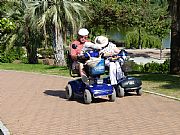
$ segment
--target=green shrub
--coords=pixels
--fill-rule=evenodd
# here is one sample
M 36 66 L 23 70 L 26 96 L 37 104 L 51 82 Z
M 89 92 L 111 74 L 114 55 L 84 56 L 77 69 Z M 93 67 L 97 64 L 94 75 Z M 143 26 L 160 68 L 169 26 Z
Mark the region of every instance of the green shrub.
M 42 48 L 38 50 L 38 54 L 39 54 L 44 58 L 48 58 L 46 57 L 50 58 L 53 57 L 53 49 L 52 48 L 48 48 L 46 49 Z
M 3 52 L 0 53 L 0 62 L 5 63 L 11 63 L 15 60 L 20 60 L 25 53 L 23 49 L 18 47 L 13 47 L 15 48 L 11 48 L 10 50 Z
M 29 63 L 27 57 L 23 57 L 19 60 L 21 60 L 21 63 L 28 64 Z
M 126 60 L 128 61 L 124 61 L 126 62 L 124 63 L 122 68 L 126 68 L 125 69 L 125 70 L 127 72 L 142 72 L 143 68 L 143 65 L 139 65 L 133 61 L 131 60 Z M 124 69 L 123 69 L 123 70 L 124 70 Z
M 170 60 L 166 60 L 166 61 L 163 62 L 165 63 L 158 63 L 154 62 L 150 63 L 146 63 L 145 65 L 139 65 L 135 63 L 134 64 L 132 67 L 133 68 L 132 71 L 136 71 L 144 73 L 168 73 L 170 68 Z

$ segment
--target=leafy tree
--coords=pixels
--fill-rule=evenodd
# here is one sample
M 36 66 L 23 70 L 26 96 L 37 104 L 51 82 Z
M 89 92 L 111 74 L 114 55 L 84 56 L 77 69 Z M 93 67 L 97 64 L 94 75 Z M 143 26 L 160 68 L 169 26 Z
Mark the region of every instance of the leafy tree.
M 168 30 L 170 26 L 170 21 L 167 10 L 167 4 L 164 6 L 156 4 L 153 4 L 149 1 L 139 0 L 135 1 L 137 2 L 131 1 L 126 0 L 120 3 L 122 8 L 119 16 L 119 21 L 123 26 L 128 27 L 135 28 L 135 31 L 137 28 L 139 32 L 136 34 L 140 35 L 138 37 L 138 42 L 135 42 L 137 43 L 140 49 L 142 47 L 141 40 L 145 40 L 142 38 L 149 36 L 149 38 L 147 38 L 145 39 L 150 39 L 150 37 L 155 36 L 153 38 L 153 39 L 158 38 L 160 40 L 166 36 L 169 31 Z M 147 36 L 140 36 L 142 35 L 141 32 L 146 32 L 146 34 Z M 152 47 L 157 47 L 158 44 L 154 46 Z M 146 47 L 149 46 L 148 43 Z M 152 45 L 151 43 L 150 47 Z
M 9 34 L 8 33 L 8 37 L 5 37 L 5 44 L 9 43 L 11 47 L 15 46 L 22 47 L 22 45 L 26 46 L 26 47 L 28 62 L 29 63 L 33 64 L 38 62 L 37 57 L 37 47 L 35 43 L 32 41 L 38 41 L 34 35 L 38 35 L 33 33 L 36 32 L 37 34 L 36 30 L 33 29 L 29 23 L 29 18 L 25 16 L 25 11 L 27 7 L 26 3 L 27 3 L 28 0 L 4 0 L 5 5 L 4 3 L 5 8 L 2 10 L 4 11 L 3 13 L 7 18 L 11 18 L 14 21 L 15 25 L 15 30 Z M 8 38 L 9 37 L 11 38 Z
M 47 30 L 52 30 L 48 32 L 53 38 L 53 46 L 55 54 L 55 61 L 56 65 L 65 65 L 64 50 L 64 45 L 63 36 L 65 41 L 66 40 L 65 38 L 67 34 L 67 31 L 73 32 L 77 30 L 78 27 L 82 25 L 82 17 L 85 12 L 86 14 L 86 7 L 81 4 L 72 0 L 45 0 L 39 1 L 35 0 L 28 3 L 27 16 L 31 17 L 31 22 L 33 22 L 37 27 L 37 22 L 39 27 L 43 27 L 44 34 L 46 37 L 46 34 L 45 34 Z M 48 27 L 49 29 L 46 28 Z
M 0 34 L 2 38 L 5 34 L 11 33 L 15 28 L 15 23 L 9 19 L 4 17 L 5 18 L 0 19 Z
M 120 10 L 119 8 L 120 8 L 117 0 L 95 0 L 97 1 L 92 0 L 88 0 L 89 9 L 91 9 L 89 13 L 90 13 L 90 20 L 88 20 L 87 25 L 88 28 L 91 29 L 92 38 L 93 40 L 96 35 L 106 34 L 105 35 L 109 34 L 107 32 L 112 29 L 117 29 L 118 27 L 118 19 L 119 14 L 118 14 Z
M 143 29 L 142 28 L 140 33 L 138 28 L 137 30 L 136 28 L 132 31 L 130 31 L 126 33 L 126 47 L 129 48 L 139 48 L 139 43 L 142 47 L 143 48 L 159 48 L 161 45 L 161 40 L 156 36 L 146 34 L 148 33 Z M 142 39 L 139 39 L 140 38 Z
M 17 27 L 16 20 L 11 15 L 12 8 L 10 8 L 14 5 L 12 3 L 8 3 L 8 2 L 4 0 L 0 2 L 1 5 L 0 10 L 0 43 L 0 61 L 3 62 L 10 62 L 15 59 L 19 59 L 22 51 L 19 45 L 15 46 L 14 47 L 15 41 L 15 40 L 17 37 L 16 33 Z M 21 51 L 13 51 L 14 49 L 19 50 L 21 50 Z

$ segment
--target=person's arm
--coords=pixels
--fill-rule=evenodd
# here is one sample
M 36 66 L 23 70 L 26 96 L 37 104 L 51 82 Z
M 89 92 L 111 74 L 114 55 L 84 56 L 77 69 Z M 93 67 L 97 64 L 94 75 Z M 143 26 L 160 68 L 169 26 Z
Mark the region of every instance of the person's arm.
M 115 47 L 114 48 L 114 51 L 117 55 L 120 51 L 119 48 Z
M 74 46 L 78 43 L 75 41 L 71 43 L 73 44 L 70 45 L 70 53 L 72 60 L 77 61 L 77 50 Z
M 121 51 L 116 47 L 111 48 L 113 49 L 113 52 L 104 52 L 104 56 L 109 57 L 113 56 L 119 53 Z

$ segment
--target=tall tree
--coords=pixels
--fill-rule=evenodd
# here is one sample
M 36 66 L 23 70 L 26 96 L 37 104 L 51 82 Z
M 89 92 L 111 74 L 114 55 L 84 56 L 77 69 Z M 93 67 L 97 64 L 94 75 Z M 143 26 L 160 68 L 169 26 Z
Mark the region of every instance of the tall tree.
M 30 21 L 30 17 L 26 15 L 27 3 L 28 2 L 33 0 L 6 0 L 9 6 L 9 8 L 6 12 L 6 13 L 8 16 L 8 18 L 13 18 L 15 22 L 16 30 L 16 34 L 15 32 L 16 38 L 12 39 L 17 41 L 16 42 L 19 40 L 21 40 L 21 46 L 23 43 L 25 47 L 26 47 L 28 63 L 33 64 L 34 64 L 38 63 L 37 54 L 37 40 L 36 38 L 40 36 L 37 36 L 37 30 L 36 30 L 31 26 Z
M 164 5 L 160 5 L 156 3 L 151 3 L 150 0 L 137 0 L 136 2 L 132 1 L 124 0 L 124 2 L 121 2 L 121 6 L 122 8 L 119 17 L 119 21 L 123 26 L 131 28 L 136 28 L 135 30 L 139 29 L 138 30 L 138 33 L 136 32 L 138 36 L 136 36 L 138 42 L 136 42 L 136 46 L 139 46 L 139 48 L 144 47 L 149 47 L 153 44 L 149 45 L 148 46 L 149 41 L 147 40 L 151 40 L 151 37 L 154 36 L 154 39 L 157 38 L 160 40 L 166 36 L 169 33 L 170 21 L 167 10 L 168 4 L 164 2 Z M 155 44 L 151 47 L 157 47 L 158 44 Z M 143 36 L 145 35 L 141 32 L 145 32 L 146 33 L 145 37 Z M 142 42 L 142 41 L 145 43 L 144 45 Z M 142 38 L 144 38 L 144 41 L 143 40 Z M 153 42 L 154 41 L 150 42 L 153 43 Z
M 0 8 L 0 18 L 3 18 L 1 19 L 0 20 L 0 54 L 5 61 L 3 62 L 12 62 L 16 57 L 17 59 L 16 55 L 22 55 L 17 51 L 15 51 L 14 49 L 17 49 L 18 48 L 24 51 L 21 49 L 23 42 L 19 39 L 22 39 L 24 33 L 19 34 L 21 33 L 19 32 L 23 29 L 20 28 L 23 21 L 23 16 L 21 10 L 18 5 L 19 5 L 19 1 L 13 0 L 2 0 L 0 3 L 1 7 Z M 19 35 L 20 35 L 21 38 L 19 38 L 18 34 Z M 13 50 L 16 52 L 14 53 L 13 54 Z M 17 42 L 19 42 L 20 40 L 20 43 Z
M 35 22 L 36 26 L 43 26 L 45 34 L 46 32 L 47 27 L 49 27 L 51 31 L 50 30 L 49 34 L 52 34 L 53 40 L 53 44 L 55 60 L 55 64 L 61 66 L 66 64 L 65 58 L 64 55 L 64 45 L 65 41 L 62 39 L 66 40 L 65 37 L 67 33 L 67 31 L 72 31 L 72 32 L 76 31 L 79 26 L 81 25 L 83 18 L 82 18 L 84 13 L 86 13 L 86 9 L 83 5 L 78 2 L 76 2 L 73 0 L 44 0 L 40 1 L 36 0 L 35 1 L 31 1 L 28 6 L 27 14 L 28 14 L 33 22 Z M 37 21 L 38 23 L 40 25 L 37 25 Z
M 171 51 L 170 68 L 170 73 L 175 74 L 180 74 L 180 1 L 178 0 L 171 0 L 170 3 L 170 8 L 172 19 L 171 36 Z

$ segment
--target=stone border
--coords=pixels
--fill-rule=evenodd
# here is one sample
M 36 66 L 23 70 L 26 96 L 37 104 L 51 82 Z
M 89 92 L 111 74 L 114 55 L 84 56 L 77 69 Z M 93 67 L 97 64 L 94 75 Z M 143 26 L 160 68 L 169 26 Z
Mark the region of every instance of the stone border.
M 10 135 L 10 134 L 9 130 L 5 127 L 3 123 L 0 121 L 0 130 L 2 131 L 3 135 Z
M 168 98 L 180 101 L 180 98 L 176 98 L 176 97 L 169 96 L 162 94 L 154 92 L 143 90 L 143 92 L 156 95 Z

